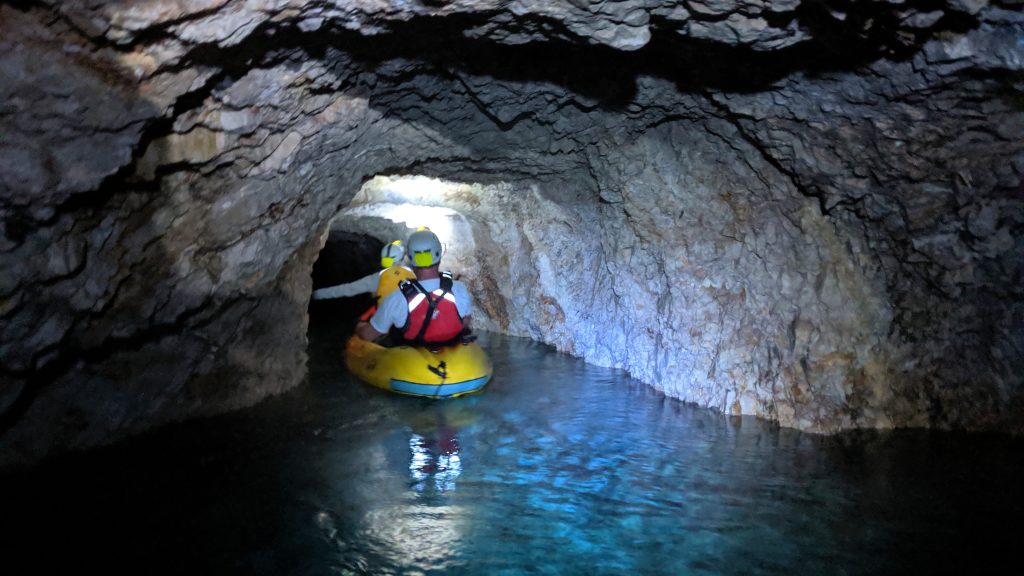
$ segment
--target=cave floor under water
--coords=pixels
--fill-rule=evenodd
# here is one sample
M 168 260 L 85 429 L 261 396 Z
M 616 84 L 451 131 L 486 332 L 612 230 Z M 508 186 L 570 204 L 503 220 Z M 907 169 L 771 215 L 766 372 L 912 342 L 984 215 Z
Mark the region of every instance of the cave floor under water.
M 97 451 L 57 459 L 27 473 L 1 477 L 3 573 L 41 574 L 61 570 L 145 573 L 232 574 L 880 574 L 988 573 L 1005 562 L 1014 567 L 1024 543 L 1024 443 L 1006 437 L 911 431 L 821 437 L 777 428 L 752 418 L 730 418 L 669 399 L 617 371 L 594 367 L 527 340 L 484 334 L 480 340 L 493 358 L 497 375 L 482 393 L 454 400 L 432 401 L 394 395 L 356 382 L 343 369 L 338 331 L 311 330 L 309 383 L 238 413 L 174 425 Z

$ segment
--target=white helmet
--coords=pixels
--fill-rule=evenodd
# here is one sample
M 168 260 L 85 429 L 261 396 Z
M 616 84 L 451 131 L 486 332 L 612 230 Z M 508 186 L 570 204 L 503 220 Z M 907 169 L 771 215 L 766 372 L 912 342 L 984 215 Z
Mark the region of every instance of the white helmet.
M 396 240 L 384 246 L 381 252 L 381 266 L 385 269 L 397 264 L 401 264 L 405 257 L 406 252 L 401 240 Z
M 420 228 L 410 236 L 407 243 L 412 262 L 412 267 L 423 268 L 429 267 L 439 264 L 442 253 L 442 246 L 437 236 L 427 228 Z

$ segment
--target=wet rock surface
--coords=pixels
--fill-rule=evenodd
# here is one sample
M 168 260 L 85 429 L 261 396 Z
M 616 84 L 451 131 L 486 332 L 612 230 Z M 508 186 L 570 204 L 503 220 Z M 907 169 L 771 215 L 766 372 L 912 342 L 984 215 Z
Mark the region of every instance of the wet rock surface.
M 456 211 L 473 244 L 451 260 L 474 289 L 483 326 L 541 339 L 594 362 L 624 368 L 668 394 L 730 413 L 757 414 L 800 429 L 826 432 L 853 427 L 931 426 L 1020 431 L 1024 428 L 1024 233 L 1024 134 L 1020 74 L 1024 61 L 1024 10 L 1018 1 L 870 3 L 734 2 L 331 1 L 242 0 L 109 2 L 20 1 L 0 7 L 0 340 L 0 434 L 4 462 L 30 461 L 57 448 L 88 446 L 174 419 L 242 407 L 302 381 L 310 269 L 325 239 L 328 222 L 373 174 L 413 173 L 481 184 L 430 202 Z

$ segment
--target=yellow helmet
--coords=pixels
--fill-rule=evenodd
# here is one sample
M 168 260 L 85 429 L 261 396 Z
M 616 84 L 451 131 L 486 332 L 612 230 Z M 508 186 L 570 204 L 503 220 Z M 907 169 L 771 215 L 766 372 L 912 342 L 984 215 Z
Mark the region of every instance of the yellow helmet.
M 386 243 L 381 252 L 381 266 L 385 269 L 397 264 L 401 264 L 405 258 L 406 252 L 401 240 L 396 240 L 387 245 Z
M 407 243 L 411 258 L 413 267 L 424 268 L 429 267 L 439 264 L 442 253 L 442 246 L 437 236 L 427 228 L 420 228 L 410 236 Z

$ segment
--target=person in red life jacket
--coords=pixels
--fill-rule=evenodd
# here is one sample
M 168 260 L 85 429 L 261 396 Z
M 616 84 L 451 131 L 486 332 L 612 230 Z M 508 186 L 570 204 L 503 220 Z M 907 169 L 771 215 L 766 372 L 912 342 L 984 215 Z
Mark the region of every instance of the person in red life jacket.
M 458 342 L 468 333 L 472 308 L 471 296 L 462 282 L 455 281 L 449 273 L 439 271 L 442 249 L 440 241 L 434 233 L 424 228 L 413 233 L 405 244 L 416 278 L 402 283 L 399 289 L 384 298 L 369 321 L 358 322 L 355 335 L 367 340 L 375 340 L 389 333 L 392 328 L 396 328 L 405 342 L 420 346 L 441 346 Z

